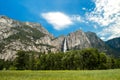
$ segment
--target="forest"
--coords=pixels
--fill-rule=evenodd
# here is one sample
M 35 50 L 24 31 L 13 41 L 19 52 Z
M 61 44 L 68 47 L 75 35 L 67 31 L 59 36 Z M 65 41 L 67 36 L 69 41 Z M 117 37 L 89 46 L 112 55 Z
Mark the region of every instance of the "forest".
M 115 58 L 115 57 L 111 55 L 107 55 L 106 53 L 98 51 L 97 49 L 92 48 L 88 48 L 86 49 L 80 50 L 68 51 L 64 53 L 65 52 L 51 53 L 47 53 L 49 54 L 42 53 L 31 51 L 18 51 L 17 53 L 17 57 L 13 60 L 5 61 L 1 59 L 0 60 L 0 70 L 96 70 L 107 69 L 111 69 L 120 68 L 120 58 Z

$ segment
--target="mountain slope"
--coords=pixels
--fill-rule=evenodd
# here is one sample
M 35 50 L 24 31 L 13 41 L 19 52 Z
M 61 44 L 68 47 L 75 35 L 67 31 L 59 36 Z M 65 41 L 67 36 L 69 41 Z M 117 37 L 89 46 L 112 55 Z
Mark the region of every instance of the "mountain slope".
M 17 55 L 15 55 L 18 50 L 33 51 L 42 52 L 47 53 L 49 51 L 47 50 L 52 51 L 56 51 L 57 49 L 53 46 L 49 45 L 52 43 L 50 43 L 51 39 L 55 38 L 45 29 L 40 25 L 36 23 L 31 23 L 27 22 L 25 23 L 13 20 L 5 16 L 1 16 L 0 19 L 0 47 L 1 45 L 0 50 L 0 58 L 4 59 L 8 60 L 6 59 L 11 59 L 15 57 Z
M 66 36 L 68 47 L 69 50 L 74 49 L 72 50 L 78 49 L 82 49 L 91 47 L 91 44 L 88 38 L 84 32 L 80 30 L 73 32 L 69 34 L 67 35 L 69 36 Z
M 78 30 L 74 32 L 70 33 L 66 36 L 64 36 L 56 37 L 56 38 L 45 29 L 40 24 L 28 22 L 22 22 L 11 19 L 5 16 L 0 16 L 0 59 L 10 60 L 15 58 L 16 56 L 17 51 L 21 50 L 28 51 L 33 51 L 45 53 L 53 52 L 54 53 L 61 51 L 66 51 L 63 49 L 70 50 L 78 50 L 86 48 L 96 48 L 100 50 L 100 51 L 107 52 L 109 54 L 114 53 L 114 51 L 108 46 L 94 33 L 90 32 L 86 32 L 86 33 L 80 30 Z
M 91 47 L 99 49 L 100 51 L 103 50 L 101 51 L 106 51 L 107 50 L 107 46 L 104 42 L 104 41 L 101 40 L 95 33 L 91 32 L 86 32 L 86 34 L 91 44 Z
M 91 44 L 92 49 L 93 48 L 96 48 L 100 51 L 104 52 L 110 55 L 113 55 L 117 57 L 119 55 L 116 55 L 117 52 L 103 41 L 94 33 L 92 32 L 86 32 L 86 34 Z
M 107 46 L 108 45 L 117 52 L 115 55 L 120 56 L 120 37 L 118 38 L 116 38 L 106 41 Z

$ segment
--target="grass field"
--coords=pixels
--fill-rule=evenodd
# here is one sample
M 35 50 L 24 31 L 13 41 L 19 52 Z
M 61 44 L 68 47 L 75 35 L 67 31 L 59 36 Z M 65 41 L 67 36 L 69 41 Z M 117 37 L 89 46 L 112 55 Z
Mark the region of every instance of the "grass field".
M 113 70 L 79 70 L 73 71 L 75 70 L 70 70 L 54 71 L 0 71 L 0 80 L 120 80 L 120 69 L 117 69 Z

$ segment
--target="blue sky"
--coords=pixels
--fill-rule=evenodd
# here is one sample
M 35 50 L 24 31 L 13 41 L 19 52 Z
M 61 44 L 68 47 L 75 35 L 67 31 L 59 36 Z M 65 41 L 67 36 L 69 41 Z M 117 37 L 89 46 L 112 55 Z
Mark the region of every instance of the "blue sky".
M 95 32 L 101 39 L 106 40 L 111 39 L 116 37 L 120 37 L 120 0 L 0 0 L 0 15 L 5 15 L 9 17 L 17 20 L 22 21 L 36 22 L 41 24 L 51 33 L 55 36 L 66 35 L 71 32 L 81 29 L 86 32 L 89 31 Z

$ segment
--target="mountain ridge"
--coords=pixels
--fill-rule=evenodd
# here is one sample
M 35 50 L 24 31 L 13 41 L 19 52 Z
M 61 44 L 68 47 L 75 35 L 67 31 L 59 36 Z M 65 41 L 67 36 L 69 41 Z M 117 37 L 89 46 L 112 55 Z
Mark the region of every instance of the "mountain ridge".
M 14 59 L 16 56 L 17 51 L 20 50 L 29 51 L 33 51 L 45 53 L 53 52 L 54 53 L 61 51 L 63 51 L 64 43 L 65 38 L 66 40 L 66 45 L 67 49 L 65 50 L 78 50 L 86 48 L 96 48 L 100 50 L 101 51 L 105 52 L 109 52 L 111 50 L 105 43 L 105 42 L 100 39 L 95 33 L 91 32 L 83 32 L 82 30 L 78 30 L 74 32 L 70 33 L 69 34 L 65 36 L 55 37 L 44 28 L 41 24 L 28 22 L 20 22 L 9 18 L 5 16 L 1 16 L 0 19 L 0 47 L 1 45 L 0 52 L 0 59 L 3 59 L 7 60 Z
M 120 37 L 116 37 L 118 38 L 114 38 L 105 42 L 105 43 L 111 47 L 113 49 L 118 52 L 120 52 Z M 119 53 L 116 53 L 117 56 L 120 56 Z

